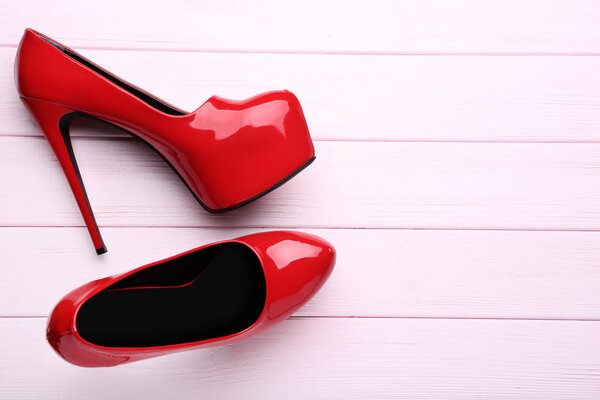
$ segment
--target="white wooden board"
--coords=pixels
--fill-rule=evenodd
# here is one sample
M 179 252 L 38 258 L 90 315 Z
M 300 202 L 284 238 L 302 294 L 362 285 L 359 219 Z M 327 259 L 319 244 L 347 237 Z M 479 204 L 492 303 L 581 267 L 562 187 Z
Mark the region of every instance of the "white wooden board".
M 88 369 L 71 366 L 59 358 L 44 340 L 44 319 L 0 319 L 0 399 L 32 399 L 193 398 L 230 399 L 234 398 L 343 399 L 446 399 L 450 398 L 471 399 L 493 398 L 510 399 L 596 399 L 600 388 L 597 377 L 600 372 L 600 350 L 597 345 L 600 322 L 500 321 L 381 319 L 344 319 L 290 319 L 277 327 L 252 339 L 231 345 L 168 356 L 112 368 Z
M 600 282 L 600 232 L 535 232 L 336 229 L 312 229 L 307 232 L 322 236 L 336 247 L 338 255 L 335 269 L 328 282 L 312 301 L 296 313 L 300 316 L 337 317 L 452 317 L 469 318 L 600 319 L 600 304 L 597 299 Z M 258 231 L 254 229 L 124 228 L 107 228 L 103 230 L 110 252 L 98 258 L 89 242 L 87 231 L 82 228 L 1 228 L 0 233 L 4 268 L 0 269 L 0 294 L 11 301 L 0 302 L 0 316 L 45 316 L 64 294 L 86 282 L 134 268 L 210 242 L 231 238 Z
M 496 57 L 482 56 L 402 56 L 254 54 L 94 50 L 82 50 L 83 54 L 119 76 L 188 111 L 193 111 L 214 94 L 231 98 L 246 98 L 264 91 L 287 88 L 295 93 L 301 101 L 313 138 L 323 140 L 416 141 L 468 142 L 475 141 L 510 142 L 600 142 L 600 61 L 599 57 L 529 56 Z M 0 117 L 4 122 L 0 127 L 0 135 L 42 135 L 19 100 L 13 81 L 14 48 L 0 49 Z M 73 135 L 112 135 L 115 131 L 103 125 L 78 124 L 86 129 L 74 129 Z

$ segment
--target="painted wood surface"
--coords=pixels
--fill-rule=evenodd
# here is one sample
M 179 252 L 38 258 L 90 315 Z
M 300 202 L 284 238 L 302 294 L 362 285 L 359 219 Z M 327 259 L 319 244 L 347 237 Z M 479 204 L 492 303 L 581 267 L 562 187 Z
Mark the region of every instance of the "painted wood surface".
M 600 137 L 600 8 L 595 0 L 475 1 L 418 0 L 357 2 L 353 1 L 154 2 L 109 0 L 82 5 L 71 0 L 27 0 L 3 5 L 0 20 L 0 183 L 0 399 L 211 398 L 322 399 L 597 399 L 600 394 Z M 17 98 L 11 66 L 22 30 L 28 26 L 54 37 L 122 77 L 189 111 L 214 94 L 240 99 L 264 90 L 288 88 L 300 97 L 317 147 L 317 161 L 296 178 L 261 200 L 232 213 L 216 216 L 205 213 L 165 163 L 145 146 L 97 122 L 76 121 L 73 128 L 75 150 L 109 253 L 96 257 L 74 201 L 54 155 Z M 252 339 L 232 345 L 174 355 L 109 369 L 81 369 L 59 359 L 44 341 L 45 317 L 61 296 L 82 283 L 133 268 L 209 242 L 268 229 L 298 229 L 324 236 L 336 246 L 339 260 L 331 279 L 310 303 L 278 327 Z
M 521 1 L 517 0 L 465 1 L 437 0 L 375 1 L 309 0 L 299 2 L 226 0 L 217 2 L 191 1 L 161 1 L 150 4 L 142 0 L 126 1 L 110 0 L 82 5 L 71 0 L 46 1 L 27 0 L 8 5 L 0 15 L 0 44 L 13 45 L 18 41 L 25 26 L 35 26 L 42 32 L 52 32 L 54 39 L 67 41 L 75 46 L 126 48 L 158 48 L 163 50 L 292 52 L 373 53 L 559 53 L 576 54 L 600 52 L 600 11 L 595 0 L 548 1 L 544 0 Z
M 161 158 L 143 144 L 133 139 L 115 140 L 76 138 L 73 145 L 98 223 L 102 226 L 284 227 L 485 229 L 600 230 L 600 144 L 428 143 L 316 142 L 316 161 L 292 181 L 265 197 L 248 206 L 226 214 L 211 215 L 203 210 L 181 181 Z M 80 226 L 83 222 L 55 156 L 43 138 L 19 137 L 0 137 L 0 157 L 6 166 L 0 173 L 5 189 L 0 198 L 8 207 L 0 208 L 0 226 Z
M 194 398 L 229 399 L 233 398 L 346 399 L 446 399 L 450 398 L 471 399 L 493 398 L 506 399 L 596 399 L 600 388 L 597 377 L 600 372 L 600 350 L 596 344 L 600 332 L 600 322 L 512 321 L 485 320 L 343 319 L 291 319 L 265 333 L 246 341 L 210 349 L 177 354 L 113 368 L 88 369 L 71 366 L 59 359 L 44 341 L 45 320 L 41 319 L 0 319 L 0 334 L 10 343 L 0 354 L 0 383 L 7 398 L 20 399 Z
M 548 232 L 363 229 L 311 229 L 304 231 L 325 237 L 336 247 L 338 254 L 337 266 L 329 281 L 311 302 L 297 312 L 298 317 L 382 317 L 584 319 L 600 319 L 598 292 L 600 285 L 600 232 Z M 103 232 L 109 249 L 108 257 L 97 257 L 89 243 L 87 231 L 83 228 L 1 228 L 0 235 L 4 257 L 3 264 L 12 267 L 0 269 L 0 293 L 11 302 L 0 302 L 0 316 L 45 316 L 59 299 L 70 290 L 86 282 L 117 273 L 208 243 L 256 232 L 253 228 L 232 229 L 146 228 L 104 228 Z
M 599 57 L 529 56 L 498 57 L 480 56 L 389 56 L 294 54 L 255 54 L 94 50 L 83 49 L 82 54 L 127 80 L 186 110 L 193 111 L 213 94 L 233 98 L 245 98 L 263 91 L 286 88 L 293 91 L 300 98 L 314 138 L 320 140 L 417 141 L 554 142 L 600 142 L 600 76 L 596 73 L 600 68 Z M 7 122 L 0 127 L 0 135 L 41 135 L 18 98 L 14 87 L 12 67 L 16 50 L 12 48 L 0 48 L 0 117 Z M 96 129 L 74 130 L 73 135 L 109 135 L 113 130 L 100 127 Z

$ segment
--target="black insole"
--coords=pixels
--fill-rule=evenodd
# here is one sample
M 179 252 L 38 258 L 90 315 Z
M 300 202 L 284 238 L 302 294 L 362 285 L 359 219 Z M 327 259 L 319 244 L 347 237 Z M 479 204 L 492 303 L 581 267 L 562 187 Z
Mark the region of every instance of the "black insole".
M 259 259 L 247 246 L 237 243 L 226 243 L 204 249 L 138 272 L 97 294 L 83 304 L 77 315 L 76 324 L 78 332 L 84 340 L 97 345 L 111 347 L 147 347 L 199 341 L 237 333 L 249 327 L 258 319 L 264 307 L 266 296 L 266 285 L 263 271 Z M 178 287 L 164 286 L 185 285 Z
M 169 105 L 147 93 L 125 82 L 103 69 L 97 66 L 88 60 L 82 57 L 71 50 L 48 38 L 41 36 L 37 36 L 42 39 L 67 55 L 115 84 L 125 90 L 129 92 L 151 106 L 165 113 L 178 116 L 181 115 L 185 115 L 185 113 Z

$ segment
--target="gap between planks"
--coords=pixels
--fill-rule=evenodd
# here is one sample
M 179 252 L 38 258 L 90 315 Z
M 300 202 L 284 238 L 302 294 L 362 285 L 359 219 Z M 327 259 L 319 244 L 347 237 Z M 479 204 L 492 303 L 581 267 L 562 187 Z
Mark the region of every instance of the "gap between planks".
M 421 52 L 349 51 L 342 50 L 338 51 L 332 50 L 293 50 L 271 49 L 259 50 L 227 48 L 219 49 L 170 48 L 119 47 L 101 46 L 68 46 L 75 50 L 99 50 L 103 51 L 148 52 L 192 53 L 227 54 L 243 54 L 294 55 L 321 55 L 344 56 L 426 56 L 435 57 L 458 56 L 509 57 L 553 57 L 557 56 L 576 57 L 593 57 L 600 56 L 600 53 L 594 52 L 502 52 L 497 53 L 493 52 L 429 52 L 425 51 Z M 17 48 L 19 45 L 12 43 L 0 43 L 0 48 Z
M 335 139 L 337 138 L 323 139 L 315 138 L 312 142 L 346 142 L 353 143 L 357 142 L 368 143 L 434 143 L 463 144 L 478 143 L 501 144 L 600 144 L 600 140 L 579 140 L 575 139 L 567 140 L 479 140 L 475 139 L 469 140 L 455 139 L 457 140 L 447 139 L 424 139 L 420 140 L 412 139 Z M 137 141 L 139 139 L 125 135 L 101 134 L 92 136 L 88 134 L 74 133 L 69 136 L 73 138 L 93 140 L 128 140 Z M 42 133 L 36 132 L 32 135 L 20 134 L 5 134 L 1 137 L 14 138 L 44 138 Z
M 490 321 L 537 321 L 560 322 L 600 322 L 600 319 L 584 318 L 537 318 L 533 317 L 529 318 L 509 317 L 463 317 L 429 316 L 425 317 L 411 316 L 331 316 L 293 315 L 287 318 L 290 320 L 339 319 L 393 320 L 445 320 Z M 0 319 L 46 319 L 49 317 L 44 315 L 16 316 L 13 315 L 7 316 L 0 315 Z
M 312 229 L 327 230 L 376 230 L 399 231 L 477 231 L 487 232 L 562 232 L 585 233 L 595 233 L 600 232 L 598 229 L 564 229 L 558 228 L 554 229 L 534 228 L 461 228 L 441 228 L 419 227 L 351 227 L 313 226 L 309 225 L 295 226 L 279 226 L 275 227 L 271 226 L 251 225 L 230 226 L 218 225 L 200 225 L 196 226 L 190 225 L 176 225 L 172 226 L 162 225 L 106 225 L 98 224 L 100 228 L 131 229 L 248 229 L 283 230 L 291 229 L 294 230 Z M 49 228 L 53 229 L 86 228 L 86 225 L 0 225 L 0 228 Z

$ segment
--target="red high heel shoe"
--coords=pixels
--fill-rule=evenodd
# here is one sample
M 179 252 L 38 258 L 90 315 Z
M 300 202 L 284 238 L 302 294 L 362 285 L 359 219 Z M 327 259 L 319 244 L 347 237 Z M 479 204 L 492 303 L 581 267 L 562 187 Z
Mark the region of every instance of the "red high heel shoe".
M 157 151 L 181 178 L 203 207 L 211 212 L 221 212 L 239 207 L 267 193 L 284 183 L 314 161 L 314 149 L 301 107 L 295 96 L 289 91 L 270 92 L 242 101 L 233 101 L 214 96 L 192 113 L 185 112 L 118 78 L 70 49 L 35 31 L 27 28 L 20 43 L 15 64 L 15 74 L 18 91 L 23 101 L 38 123 L 56 154 L 72 189 L 98 254 L 106 252 L 79 173 L 69 138 L 69 126 L 72 119 L 83 116 L 96 118 L 121 128 L 145 142 Z
M 54 309 L 48 323 L 47 338 L 52 347 L 66 360 L 77 365 L 90 367 L 111 366 L 175 352 L 230 343 L 257 333 L 287 318 L 312 297 L 329 276 L 335 263 L 335 251 L 329 243 L 315 236 L 293 232 L 277 231 L 256 234 L 201 247 L 123 274 L 91 282 L 67 294 Z

